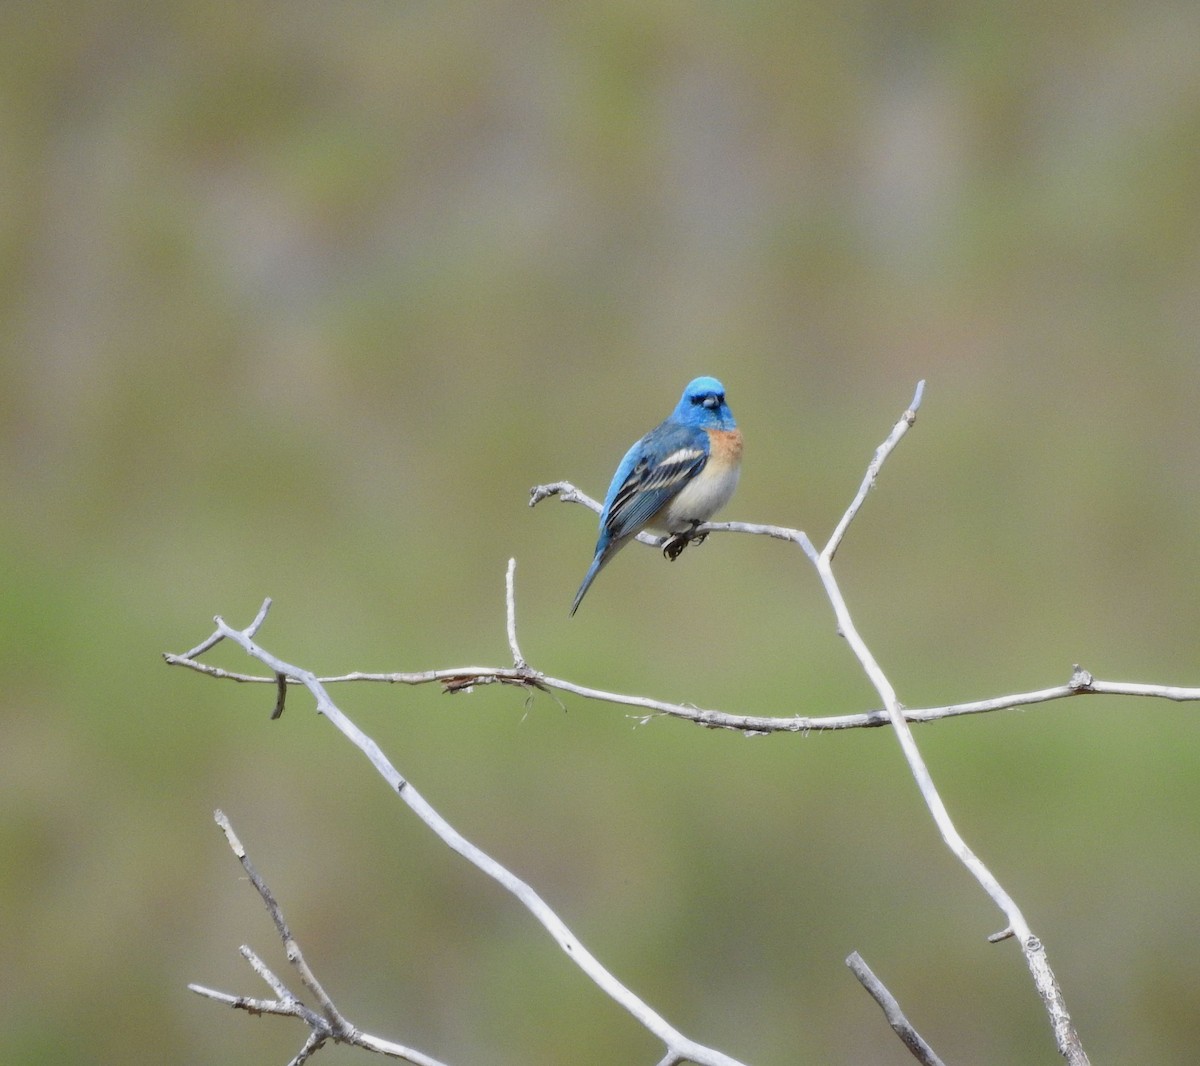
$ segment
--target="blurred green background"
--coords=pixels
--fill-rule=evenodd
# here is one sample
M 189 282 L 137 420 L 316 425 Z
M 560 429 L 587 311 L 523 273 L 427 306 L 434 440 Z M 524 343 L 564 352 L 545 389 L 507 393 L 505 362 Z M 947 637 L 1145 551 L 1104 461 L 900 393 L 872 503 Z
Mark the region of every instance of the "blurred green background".
M 119 4 L 100 1 L 0 7 L 0 488 L 0 649 L 7 675 L 0 701 L 0 1044 L 9 1063 L 285 1063 L 303 1040 L 297 1024 L 236 1014 L 186 992 L 187 981 L 265 996 L 236 950 L 245 941 L 285 972 L 274 929 L 210 818 L 222 806 L 275 890 L 315 969 L 353 1022 L 456 1064 L 654 1063 L 662 1049 L 580 976 L 518 905 L 435 841 L 298 693 L 281 721 L 268 721 L 273 693 L 166 668 L 159 657 L 206 637 L 214 613 L 246 625 L 266 594 L 276 601 L 260 642 L 319 673 L 506 663 L 502 574 L 515 555 L 521 642 L 534 666 L 581 683 L 747 713 L 848 713 L 876 705 L 800 552 L 762 539 L 719 537 L 673 564 L 632 546 L 598 580 L 575 619 L 566 610 L 593 551 L 595 519 L 579 507 L 525 506 L 530 485 L 563 477 L 601 494 L 624 448 L 669 411 L 690 376 L 719 375 L 748 440 L 743 482 L 725 518 L 794 524 L 823 539 L 848 503 L 870 455 L 926 377 L 926 405 L 839 553 L 839 572 L 858 624 L 910 707 L 1061 684 L 1078 661 L 1103 678 L 1199 685 L 1200 7 L 1191 0 L 1134 3 L 267 3 Z M 620 708 L 490 687 L 471 694 L 363 686 L 337 689 L 340 703 L 459 830 L 534 884 L 601 960 L 686 1033 L 755 1065 L 911 1062 L 841 960 L 859 949 L 948 1063 L 1059 1062 L 1017 946 L 984 942 L 1003 920 L 938 841 L 889 731 L 751 739 L 660 719 L 640 727 Z M 1200 724 L 1193 706 L 1092 698 L 919 728 L 917 735 L 957 823 L 1043 936 L 1093 1062 L 1193 1063 L 1200 1054 Z M 363 1062 L 365 1053 L 327 1048 L 321 1062 Z

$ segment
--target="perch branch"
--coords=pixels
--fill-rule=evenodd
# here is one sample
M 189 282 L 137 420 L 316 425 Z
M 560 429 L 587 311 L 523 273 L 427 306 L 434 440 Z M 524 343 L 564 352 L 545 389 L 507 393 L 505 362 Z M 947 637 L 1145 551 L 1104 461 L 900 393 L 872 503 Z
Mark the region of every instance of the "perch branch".
M 768 536 L 776 539 L 799 543 L 800 531 L 779 526 L 736 522 L 708 522 L 698 524 L 692 534 L 696 536 L 716 532 L 728 533 L 733 532 Z M 535 486 L 530 489 L 529 507 L 533 506 L 552 496 L 558 496 L 561 502 L 581 504 L 599 514 L 603 505 L 566 480 Z M 670 535 L 657 536 L 643 531 L 637 534 L 635 539 L 645 544 L 661 548 Z

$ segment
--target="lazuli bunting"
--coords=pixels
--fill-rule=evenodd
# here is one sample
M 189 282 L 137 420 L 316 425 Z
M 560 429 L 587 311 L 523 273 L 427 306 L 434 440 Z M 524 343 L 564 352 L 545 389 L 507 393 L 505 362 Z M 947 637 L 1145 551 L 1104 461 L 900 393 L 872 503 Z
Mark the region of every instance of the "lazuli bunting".
M 614 474 L 600 517 L 600 531 L 593 560 L 571 606 L 572 616 L 601 568 L 636 534 L 647 527 L 682 536 L 669 540 L 663 550 L 674 560 L 697 525 L 711 518 L 731 497 L 738 481 L 743 441 L 726 401 L 723 385 L 713 377 L 699 377 L 688 384 L 672 415 L 630 447 Z

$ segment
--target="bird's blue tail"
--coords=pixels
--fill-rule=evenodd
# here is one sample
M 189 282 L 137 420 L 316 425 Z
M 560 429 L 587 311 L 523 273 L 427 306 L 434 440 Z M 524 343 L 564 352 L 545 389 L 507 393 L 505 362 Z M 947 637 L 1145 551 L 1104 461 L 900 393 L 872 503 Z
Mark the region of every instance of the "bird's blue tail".
M 587 572 L 571 606 L 570 615 L 574 615 L 585 594 L 606 560 L 608 555 L 604 552 L 598 552 Z

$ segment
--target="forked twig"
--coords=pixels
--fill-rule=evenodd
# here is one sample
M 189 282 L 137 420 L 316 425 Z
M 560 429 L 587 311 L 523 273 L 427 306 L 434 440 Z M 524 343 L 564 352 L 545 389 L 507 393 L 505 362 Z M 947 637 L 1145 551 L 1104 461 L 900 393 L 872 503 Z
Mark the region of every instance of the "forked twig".
M 232 995 L 197 984 L 189 984 L 189 989 L 201 995 L 255 1015 L 267 1014 L 300 1018 L 310 1029 L 307 1041 L 288 1066 L 299 1066 L 328 1041 L 356 1046 L 419 1066 L 446 1066 L 440 1061 L 417 1050 L 361 1032 L 341 1014 L 310 968 L 283 915 L 282 910 L 266 882 L 251 862 L 245 849 L 224 813 L 217 809 L 214 819 L 223 832 L 229 845 L 266 906 L 283 943 L 286 956 L 320 1009 L 314 1010 L 291 992 L 250 947 L 242 946 L 241 952 L 253 969 L 271 988 L 277 997 L 272 1001 Z
M 1061 989 L 1049 965 L 1043 943 L 1034 935 L 1017 904 L 958 832 L 924 762 L 894 689 L 855 626 L 832 569 L 832 558 L 888 455 L 913 424 L 923 389 L 919 385 L 913 403 L 875 454 L 857 495 L 825 547 L 817 554 L 809 542 L 804 550 L 812 557 L 835 614 L 839 630 L 882 699 L 914 779 L 945 843 L 1008 919 L 1007 927 L 996 939 L 1011 935 L 1018 939 L 1053 1028 L 1058 1049 L 1071 1066 L 1088 1066 L 1089 1061 L 1067 1010 Z

